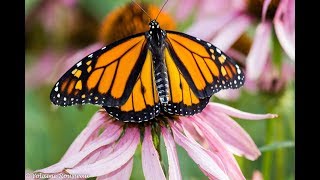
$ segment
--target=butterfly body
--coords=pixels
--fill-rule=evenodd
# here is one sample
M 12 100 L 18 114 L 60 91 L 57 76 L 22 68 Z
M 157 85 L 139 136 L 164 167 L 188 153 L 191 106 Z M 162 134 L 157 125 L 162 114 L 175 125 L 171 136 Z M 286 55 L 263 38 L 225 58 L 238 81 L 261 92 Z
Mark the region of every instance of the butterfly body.
M 167 68 L 165 64 L 164 57 L 164 50 L 166 46 L 165 44 L 166 34 L 165 30 L 160 29 L 160 27 L 158 23 L 154 20 L 149 23 L 150 31 L 146 31 L 146 38 L 148 41 L 150 45 L 148 47 L 152 54 L 153 63 L 155 79 L 157 89 L 159 97 L 161 104 L 167 104 L 169 99 L 169 85 L 168 81 Z
M 110 115 L 124 122 L 133 122 L 138 123 L 152 120 L 161 114 L 165 114 L 184 116 L 192 115 L 201 112 L 206 106 L 211 96 L 222 89 L 237 88 L 243 85 L 244 79 L 243 73 L 239 67 L 233 60 L 212 44 L 189 35 L 178 32 L 162 30 L 157 22 L 154 20 L 149 23 L 150 30 L 144 33 L 140 33 L 115 42 L 94 52 L 81 60 L 63 75 L 52 90 L 50 97 L 53 104 L 63 106 L 89 103 L 103 106 Z

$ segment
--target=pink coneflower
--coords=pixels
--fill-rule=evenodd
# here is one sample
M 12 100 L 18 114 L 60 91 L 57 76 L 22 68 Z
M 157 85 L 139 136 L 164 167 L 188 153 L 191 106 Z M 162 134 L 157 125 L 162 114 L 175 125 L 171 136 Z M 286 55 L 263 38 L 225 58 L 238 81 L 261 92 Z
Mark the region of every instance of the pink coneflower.
M 286 61 L 290 58 L 294 59 L 295 27 L 295 19 L 294 14 L 295 8 L 295 4 L 294 0 L 267 0 L 263 1 L 257 0 L 229 0 L 225 1 L 219 0 L 190 0 L 186 1 L 176 0 L 176 4 L 168 8 L 171 12 L 176 11 L 176 19 L 184 20 L 194 12 L 196 16 L 194 21 L 190 27 L 185 32 L 211 42 L 235 59 L 245 71 L 246 79 L 245 89 L 251 92 L 262 91 L 267 91 L 272 93 L 276 93 L 284 89 L 289 82 L 294 79 L 294 63 Z M 216 97 L 227 100 L 236 100 L 240 94 L 240 90 L 226 90 L 215 94 Z M 289 57 L 280 57 L 280 61 L 276 66 L 273 61 L 273 50 L 282 48 Z M 279 41 L 280 46 L 271 48 L 275 41 Z M 181 11 L 185 8 L 190 8 L 192 11 Z M 272 38 L 274 32 L 277 38 Z M 178 3 L 180 7 L 176 7 Z M 250 35 L 254 32 L 253 36 Z
M 48 82 L 48 78 L 54 70 L 54 68 L 59 60 L 65 60 L 64 57 L 68 57 L 75 50 L 83 47 L 95 41 L 97 32 L 98 22 L 93 17 L 77 6 L 77 0 L 54 0 L 52 1 L 38 1 L 35 5 L 26 15 L 25 22 L 26 27 L 25 31 L 26 37 L 26 53 L 27 57 L 26 59 L 27 63 L 26 68 L 26 89 L 36 88 Z
M 114 120 L 103 110 L 98 111 L 92 118 L 86 127 L 75 140 L 59 162 L 49 167 L 35 171 L 38 173 L 48 173 L 52 174 L 59 173 L 77 174 L 86 175 L 100 179 L 129 179 L 131 174 L 133 163 L 133 156 L 141 140 L 142 162 L 143 172 L 146 179 L 181 179 L 181 175 L 178 157 L 176 149 L 176 144 L 184 148 L 199 167 L 203 173 L 211 179 L 245 179 L 233 155 L 243 156 L 251 160 L 255 160 L 260 156 L 260 152 L 250 137 L 230 116 L 244 119 L 257 120 L 277 117 L 277 115 L 271 114 L 266 114 L 262 115 L 243 112 L 225 105 L 214 103 L 209 103 L 202 113 L 188 117 L 158 117 L 156 121 L 149 122 L 144 124 L 126 123 Z M 168 159 L 169 170 L 168 177 L 165 176 L 159 158 L 159 151 L 157 150 L 160 142 L 153 139 L 160 139 L 159 135 L 163 137 Z
M 288 61 L 284 61 L 280 68 L 276 67 L 271 61 L 271 57 L 268 57 L 266 64 L 263 69 L 263 75 L 262 75 L 256 80 L 247 79 L 247 81 L 245 85 L 245 89 L 251 92 L 256 92 L 258 91 L 270 93 L 276 93 L 280 92 L 285 88 L 287 84 L 293 80 L 294 80 L 295 73 L 294 66 Z
M 267 0 L 263 1 L 257 0 L 234 0 L 230 1 L 214 0 L 214 2 L 208 3 L 208 1 L 201 1 L 197 7 L 203 7 L 198 9 L 201 13 L 191 27 L 186 31 L 188 33 L 211 42 L 221 49 L 227 51 L 239 38 L 243 34 L 248 31 L 249 27 L 257 24 L 255 31 L 254 40 L 246 61 L 247 73 L 246 72 L 247 78 L 254 80 L 258 79 L 261 74 L 270 52 L 270 41 L 272 33 L 272 28 L 274 28 L 276 36 L 279 41 L 281 46 L 288 56 L 293 60 L 295 59 L 295 15 L 295 0 Z M 183 4 L 187 7 L 187 2 Z M 191 0 L 187 1 L 191 4 Z M 207 9 L 211 9 L 211 11 L 207 11 Z

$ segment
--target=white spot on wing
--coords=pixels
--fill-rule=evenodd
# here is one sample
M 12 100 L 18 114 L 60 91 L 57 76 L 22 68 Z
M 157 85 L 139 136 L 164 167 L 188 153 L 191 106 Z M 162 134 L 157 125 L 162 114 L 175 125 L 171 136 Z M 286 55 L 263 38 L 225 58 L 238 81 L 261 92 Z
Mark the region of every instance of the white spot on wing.
M 207 43 L 208 47 L 209 47 L 213 46 L 209 43 Z
M 218 48 L 216 48 L 216 51 L 220 54 L 221 54 L 221 50 Z
M 77 62 L 77 67 L 81 66 L 82 65 L 82 61 L 81 60 L 78 64 Z
M 55 87 L 54 91 L 55 89 L 56 93 L 58 91 L 58 87 Z

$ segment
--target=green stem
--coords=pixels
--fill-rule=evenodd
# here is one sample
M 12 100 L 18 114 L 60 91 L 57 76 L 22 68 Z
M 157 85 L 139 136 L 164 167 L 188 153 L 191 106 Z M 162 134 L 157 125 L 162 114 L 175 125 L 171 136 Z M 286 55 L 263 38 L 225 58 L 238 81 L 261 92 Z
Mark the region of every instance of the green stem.
M 262 173 L 264 177 L 264 179 L 268 180 L 271 179 L 271 175 L 272 169 L 271 170 L 272 164 L 272 158 L 273 152 L 266 152 L 263 154 L 262 167 Z M 269 144 L 272 143 L 273 129 L 273 120 L 270 120 L 266 121 L 266 136 L 265 144 Z
M 276 161 L 276 179 L 278 179 L 280 180 L 284 178 L 284 153 L 285 149 L 281 148 L 279 149 L 277 149 L 275 153 Z M 283 121 L 279 120 L 274 122 L 275 124 L 275 128 L 277 132 L 276 137 L 277 141 L 283 141 L 284 139 Z
M 161 127 L 157 124 L 156 123 L 152 125 L 152 132 L 151 130 L 152 134 L 153 142 L 156 150 L 157 150 L 159 156 L 159 160 L 165 175 L 167 175 L 166 168 L 165 170 L 165 165 L 162 158 L 160 145 Z

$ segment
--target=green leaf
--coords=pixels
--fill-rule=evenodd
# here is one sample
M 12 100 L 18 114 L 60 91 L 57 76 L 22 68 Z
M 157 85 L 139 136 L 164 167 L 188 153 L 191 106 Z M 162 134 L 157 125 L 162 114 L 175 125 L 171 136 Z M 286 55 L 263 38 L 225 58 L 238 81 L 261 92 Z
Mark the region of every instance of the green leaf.
M 282 142 L 275 142 L 271 144 L 260 147 L 259 149 L 261 152 L 265 152 L 272 151 L 282 148 L 291 148 L 295 147 L 295 143 L 292 141 L 284 141 Z

